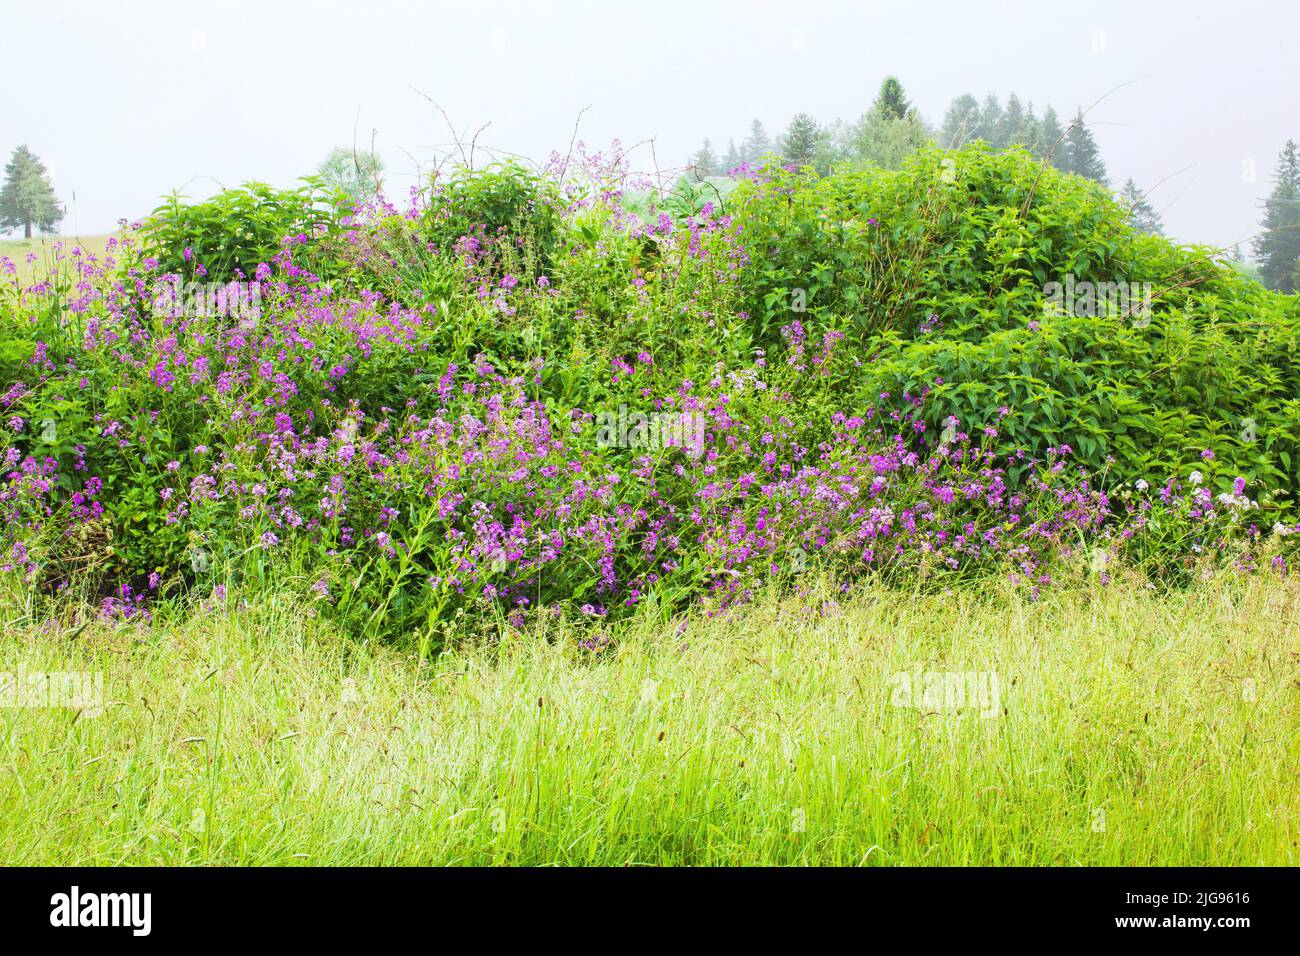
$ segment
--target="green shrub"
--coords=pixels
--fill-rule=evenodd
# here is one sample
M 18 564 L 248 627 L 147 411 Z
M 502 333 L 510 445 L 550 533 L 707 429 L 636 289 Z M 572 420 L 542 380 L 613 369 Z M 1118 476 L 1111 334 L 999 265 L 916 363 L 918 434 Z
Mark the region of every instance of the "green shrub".
M 186 204 L 183 196 L 173 193 L 143 224 L 144 253 L 157 260 L 160 272 L 189 276 L 201 263 L 206 279 L 217 283 L 252 277 L 258 264 L 271 261 L 282 250 L 282 240 L 288 236 L 317 237 L 335 232 L 352 207 L 345 193 L 327 187 L 317 177 L 307 177 L 298 189 L 278 190 L 264 183 L 252 182 L 238 188 L 225 190 L 205 202 Z
M 992 154 L 979 144 L 955 152 L 924 150 L 898 172 L 864 169 L 827 177 L 776 172 L 770 180 L 743 184 L 733 201 L 750 254 L 742 287 L 759 343 L 780 349 L 780 327 L 797 318 L 811 335 L 842 329 L 864 364 L 855 385 L 864 402 L 880 391 L 935 389 L 931 427 L 953 414 L 972 427 L 994 423 L 1003 405 L 1016 411 L 1001 427 L 1004 452 L 1020 448 L 1039 458 L 1053 445 L 1070 444 L 1083 465 L 1124 478 L 1151 477 L 1212 449 L 1222 486 L 1238 474 L 1294 493 L 1299 452 L 1300 370 L 1295 363 L 1300 325 L 1300 298 L 1272 293 L 1205 248 L 1187 248 L 1131 230 L 1119 205 L 1093 182 L 1045 168 L 1021 150 Z M 1150 309 L 1099 308 L 1068 314 L 1050 308 L 1049 283 L 1150 283 Z
M 531 244 L 544 268 L 553 260 L 561 240 L 562 226 L 562 200 L 554 182 L 527 169 L 515 161 L 491 165 L 483 170 L 461 170 L 442 183 L 436 183 L 431 203 L 421 221 L 421 235 L 445 254 L 457 253 L 457 243 L 467 237 L 476 240 L 481 254 L 504 239 L 516 246 Z

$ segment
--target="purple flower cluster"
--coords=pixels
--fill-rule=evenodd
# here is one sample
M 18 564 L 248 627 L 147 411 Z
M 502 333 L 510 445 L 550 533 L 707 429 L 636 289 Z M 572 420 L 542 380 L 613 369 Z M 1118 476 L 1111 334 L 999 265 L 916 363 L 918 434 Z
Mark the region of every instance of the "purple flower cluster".
M 1090 547 L 1114 556 L 1176 530 L 1182 554 L 1217 545 L 1253 508 L 1244 480 L 1224 502 L 1196 483 L 1167 482 L 1154 496 L 1126 491 L 1121 499 L 1069 465 L 1070 448 L 1056 447 L 1042 462 L 993 454 L 998 422 L 980 422 L 967 432 L 952 415 L 941 437 L 925 432 L 926 395 L 880 396 L 869 408 L 808 406 L 801 390 L 828 376 L 842 333 L 786 325 L 784 361 L 721 362 L 701 382 L 671 374 L 648 347 L 609 357 L 613 375 L 591 372 L 592 383 L 644 402 L 649 412 L 698 416 L 704 421 L 703 452 L 604 448 L 595 440 L 595 409 L 560 406 L 541 390 L 549 366 L 541 357 L 512 369 L 481 355 L 462 365 L 440 353 L 442 319 L 434 305 L 408 306 L 366 288 L 339 292 L 296 262 L 296 238 L 255 276 L 263 308 L 255 323 L 150 308 L 159 277 L 135 251 L 129 233 L 101 261 L 79 252 L 68 258 L 68 279 L 0 289 L 3 322 L 32 345 L 19 377 L 0 382 L 5 429 L 0 435 L 1 570 L 28 589 L 59 590 L 93 567 L 103 614 L 139 616 L 153 597 L 195 587 L 218 568 L 302 584 L 313 599 L 405 622 L 444 620 L 462 608 L 500 611 L 517 624 L 538 613 L 605 619 L 650 601 L 701 602 L 710 613 L 744 602 L 764 587 L 815 571 L 846 585 L 861 579 L 947 582 L 995 572 L 1035 592 L 1050 583 L 1058 563 Z M 479 230 L 460 237 L 453 251 L 471 294 L 501 322 L 561 293 L 551 280 L 485 270 L 485 251 L 501 240 Z M 683 264 L 711 283 L 731 283 L 747 257 L 735 222 L 709 205 L 671 230 Z M 613 175 L 598 200 L 612 203 L 624 185 Z M 644 229 L 629 216 L 617 228 Z

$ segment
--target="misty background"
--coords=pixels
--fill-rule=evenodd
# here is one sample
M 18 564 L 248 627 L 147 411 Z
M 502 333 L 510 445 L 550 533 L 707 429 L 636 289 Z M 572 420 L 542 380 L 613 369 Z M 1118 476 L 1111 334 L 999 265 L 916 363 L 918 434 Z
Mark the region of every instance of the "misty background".
M 1083 2 L 883 3 L 664 2 L 637 6 L 586 0 L 247 2 L 147 2 L 124 9 L 91 2 L 55 2 L 7 7 L 0 46 L 12 80 L 0 88 L 0 153 L 24 143 L 45 161 L 67 213 L 60 229 L 66 235 L 101 234 L 147 214 L 173 188 L 197 199 L 254 178 L 282 187 L 315 170 L 332 148 L 354 142 L 383 158 L 387 194 L 399 199 L 452 144 L 446 123 L 422 93 L 437 101 L 461 132 L 487 146 L 543 161 L 552 150 L 566 151 L 580 113 L 577 137 L 594 150 L 654 139 L 631 154 L 640 169 L 683 167 L 707 135 L 721 154 L 729 137 L 740 142 L 757 116 L 775 136 L 802 110 L 824 123 L 856 120 L 869 108 L 885 75 L 895 74 L 928 124 L 936 129 L 954 96 L 1014 93 L 1068 117 L 1104 97 L 1086 118 L 1105 159 L 1112 189 L 1131 177 L 1144 190 L 1174 240 L 1227 246 L 1253 237 L 1282 143 L 1300 135 L 1300 60 L 1294 52 L 1300 8 L 1282 1 L 1252 4 Z

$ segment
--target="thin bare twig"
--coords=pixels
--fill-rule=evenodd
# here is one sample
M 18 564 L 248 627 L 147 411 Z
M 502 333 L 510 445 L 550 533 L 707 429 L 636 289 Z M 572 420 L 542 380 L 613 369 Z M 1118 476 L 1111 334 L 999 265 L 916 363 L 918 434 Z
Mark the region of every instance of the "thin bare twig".
M 1197 164 L 1191 164 L 1183 168 L 1165 176 L 1148 189 L 1141 193 L 1137 201 L 1145 200 L 1152 192 L 1165 182 L 1172 178 L 1196 167 Z
M 1124 87 L 1136 82 L 1142 78 L 1137 78 L 1119 84 L 1108 91 L 1099 98 L 1085 110 L 1078 112 L 1075 117 L 1065 128 L 1043 159 L 1030 190 L 1019 212 L 1019 218 L 1023 219 L 1027 215 L 1038 184 L 1045 169 L 1053 157 L 1056 150 L 1073 128 L 1097 106 L 1115 92 Z
M 467 161 L 467 157 L 465 153 L 463 139 L 454 126 L 445 110 L 434 100 L 429 95 L 424 93 L 414 86 L 409 87 L 433 105 L 436 110 L 440 113 L 448 127 L 454 142 L 460 152 L 463 161 Z
M 487 127 L 491 125 L 491 120 L 481 126 L 475 133 L 471 140 L 469 158 L 469 169 L 473 171 L 474 154 L 478 137 Z
M 580 123 L 583 115 L 591 108 L 591 104 L 587 104 L 578 113 L 573 128 L 570 142 L 563 166 L 560 172 L 560 183 L 564 182 L 576 142 Z

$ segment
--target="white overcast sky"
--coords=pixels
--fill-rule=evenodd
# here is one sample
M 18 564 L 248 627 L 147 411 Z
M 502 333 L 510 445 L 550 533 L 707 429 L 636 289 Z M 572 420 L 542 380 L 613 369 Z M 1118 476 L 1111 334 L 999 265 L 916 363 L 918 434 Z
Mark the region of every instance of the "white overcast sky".
M 654 138 L 660 165 L 681 164 L 707 134 L 720 149 L 757 115 L 775 133 L 802 109 L 825 121 L 856 118 L 869 105 L 884 75 L 896 74 L 929 122 L 937 124 L 954 95 L 1016 92 L 1065 116 L 1122 83 L 1090 116 L 1114 184 L 1130 176 L 1151 194 L 1176 240 L 1229 245 L 1254 233 L 1278 151 L 1289 137 L 1300 140 L 1300 5 L 1293 0 L 1254 2 L 1026 2 L 978 0 L 863 2 L 660 0 L 633 5 L 612 0 L 346 0 L 245 2 L 6 0 L 0 7 L 0 152 L 25 142 L 49 163 L 68 211 L 67 235 L 109 232 L 119 217 L 140 218 L 175 186 L 196 197 L 254 178 L 285 186 L 313 169 L 331 147 L 371 138 L 388 166 L 389 193 L 405 193 L 419 159 L 450 138 L 441 119 L 413 87 L 438 100 L 458 126 L 473 130 L 490 120 L 481 142 L 541 159 L 553 148 L 564 150 L 583 106 L 580 138 L 593 148 Z

